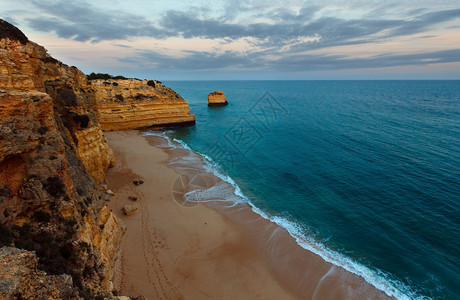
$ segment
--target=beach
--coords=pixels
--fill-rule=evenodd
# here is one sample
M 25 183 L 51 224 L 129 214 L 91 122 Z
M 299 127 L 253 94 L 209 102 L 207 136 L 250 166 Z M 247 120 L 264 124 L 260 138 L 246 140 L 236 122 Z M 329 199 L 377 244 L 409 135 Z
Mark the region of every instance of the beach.
M 300 247 L 285 229 L 253 212 L 248 205 L 227 206 L 218 202 L 192 203 L 181 202 L 175 194 L 175 184 L 181 175 L 166 164 L 171 155 L 178 155 L 155 146 L 159 138 L 144 136 L 138 131 L 106 132 L 107 139 L 117 158 L 116 165 L 107 171 L 107 185 L 115 193 L 108 204 L 111 210 L 122 219 L 127 228 L 116 261 L 114 276 L 114 287 L 121 294 L 133 297 L 142 295 L 149 299 L 380 299 L 390 298 L 362 278 L 324 260 L 319 256 Z M 137 214 L 125 216 L 122 211 L 124 205 L 132 205 L 140 208 Z M 217 183 L 220 179 L 209 174 L 199 174 L 205 181 Z M 144 184 L 136 186 L 132 181 L 142 179 Z M 138 197 L 136 201 L 128 200 L 129 196 Z

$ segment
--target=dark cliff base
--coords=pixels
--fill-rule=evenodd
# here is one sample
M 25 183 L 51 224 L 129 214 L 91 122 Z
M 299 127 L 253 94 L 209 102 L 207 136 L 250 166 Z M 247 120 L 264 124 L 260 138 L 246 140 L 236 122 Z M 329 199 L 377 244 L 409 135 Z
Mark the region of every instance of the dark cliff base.
M 208 103 L 208 107 L 219 106 L 224 106 L 228 105 L 228 102 L 227 101 L 223 103 Z

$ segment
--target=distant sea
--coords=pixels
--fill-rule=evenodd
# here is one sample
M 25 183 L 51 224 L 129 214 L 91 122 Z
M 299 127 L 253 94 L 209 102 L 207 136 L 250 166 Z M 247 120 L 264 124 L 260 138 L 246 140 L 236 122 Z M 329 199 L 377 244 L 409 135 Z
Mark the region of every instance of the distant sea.
M 197 124 L 191 127 L 170 129 L 161 134 L 207 157 L 217 172 L 225 175 L 236 188 L 236 197 L 223 196 L 228 201 L 246 201 L 260 214 L 286 228 L 304 248 L 312 250 L 326 259 L 362 276 L 369 282 L 400 299 L 426 298 L 441 299 L 460 299 L 460 81 L 166 81 L 165 85 L 172 88 L 189 103 L 192 113 L 196 114 Z M 224 107 L 207 107 L 207 93 L 222 89 L 230 104 Z

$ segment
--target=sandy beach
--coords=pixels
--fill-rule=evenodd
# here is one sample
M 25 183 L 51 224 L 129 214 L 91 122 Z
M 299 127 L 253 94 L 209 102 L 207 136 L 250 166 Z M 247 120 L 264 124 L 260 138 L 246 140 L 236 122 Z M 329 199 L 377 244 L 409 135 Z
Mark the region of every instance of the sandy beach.
M 254 213 L 247 205 L 228 207 L 214 203 L 186 205 L 177 201 L 172 192 L 174 183 L 181 176 L 166 164 L 171 153 L 154 146 L 155 141 L 149 137 L 141 136 L 139 131 L 106 132 L 110 146 L 116 152 L 117 164 L 107 172 L 107 185 L 115 193 L 108 205 L 123 221 L 127 228 L 116 263 L 114 275 L 114 286 L 121 294 L 133 297 L 142 295 L 149 299 L 389 299 L 386 295 L 367 283 L 361 278 L 327 262 L 317 255 L 300 247 L 286 230 Z M 137 214 L 125 216 L 122 211 L 123 205 L 132 205 L 140 208 Z M 141 178 L 145 183 L 137 186 L 132 182 Z M 137 201 L 129 201 L 129 196 L 138 197 Z

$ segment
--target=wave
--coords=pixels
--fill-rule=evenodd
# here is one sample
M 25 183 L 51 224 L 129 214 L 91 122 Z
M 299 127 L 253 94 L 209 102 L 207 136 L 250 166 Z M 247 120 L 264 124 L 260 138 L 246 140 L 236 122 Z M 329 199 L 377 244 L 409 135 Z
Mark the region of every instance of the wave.
M 223 202 L 228 203 L 232 206 L 243 203 L 248 204 L 251 208 L 253 212 L 287 230 L 290 234 L 302 248 L 318 255 L 327 262 L 331 263 L 361 277 L 367 282 L 383 292 L 390 297 L 403 300 L 409 299 L 426 300 L 431 298 L 420 295 L 409 286 L 400 281 L 393 279 L 391 275 L 384 272 L 378 269 L 372 269 L 336 251 L 329 248 L 319 241 L 311 234 L 308 233 L 308 229 L 297 222 L 290 220 L 289 216 L 282 216 L 270 215 L 260 209 L 245 196 L 236 182 L 222 171 L 222 168 L 207 155 L 191 149 L 185 142 L 168 136 L 166 131 L 148 131 L 143 135 L 160 137 L 166 140 L 166 144 L 161 144 L 160 147 L 185 149 L 199 156 L 206 172 L 212 174 L 222 180 L 227 186 L 220 184 L 205 188 L 198 188 L 189 192 L 184 195 L 186 200 L 190 202 Z M 190 161 L 186 157 L 183 162 Z

